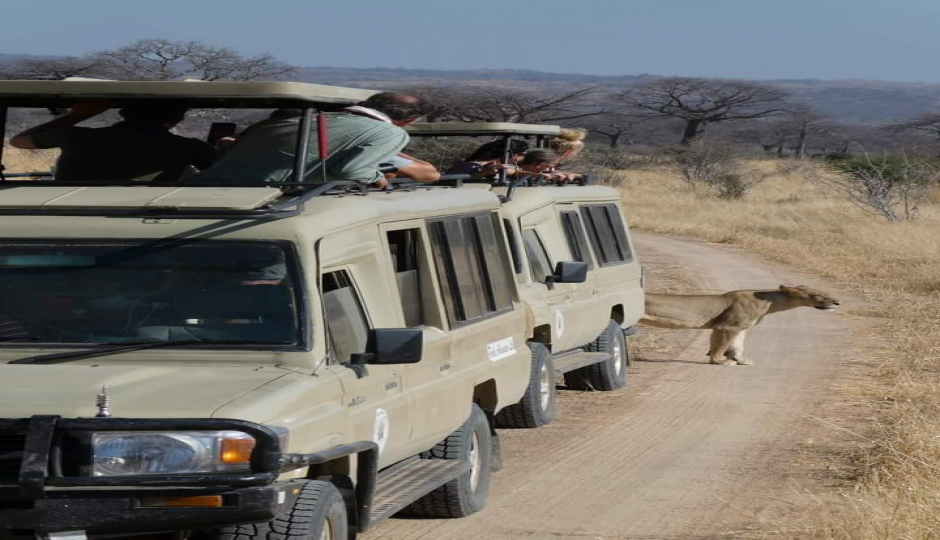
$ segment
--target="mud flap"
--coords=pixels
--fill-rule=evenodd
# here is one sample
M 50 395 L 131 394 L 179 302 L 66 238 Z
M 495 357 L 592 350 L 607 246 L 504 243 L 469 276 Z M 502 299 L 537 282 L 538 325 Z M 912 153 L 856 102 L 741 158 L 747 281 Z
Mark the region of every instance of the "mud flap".
M 495 472 L 502 469 L 501 448 L 501 440 L 498 432 L 494 429 L 492 429 L 491 444 L 492 451 L 491 466 L 491 470 Z

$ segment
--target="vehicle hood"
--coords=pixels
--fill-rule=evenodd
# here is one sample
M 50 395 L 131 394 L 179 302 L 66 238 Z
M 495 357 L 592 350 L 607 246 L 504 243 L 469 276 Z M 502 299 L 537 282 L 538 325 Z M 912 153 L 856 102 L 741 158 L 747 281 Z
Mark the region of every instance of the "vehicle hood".
M 0 418 L 18 418 L 36 415 L 57 415 L 68 418 L 81 417 L 94 417 L 97 411 L 96 396 L 105 385 L 111 398 L 111 409 L 113 416 L 131 418 L 208 418 L 223 405 L 289 372 L 275 367 L 248 367 L 139 366 L 119 365 L 113 366 L 91 365 L 14 365 L 0 364 Z

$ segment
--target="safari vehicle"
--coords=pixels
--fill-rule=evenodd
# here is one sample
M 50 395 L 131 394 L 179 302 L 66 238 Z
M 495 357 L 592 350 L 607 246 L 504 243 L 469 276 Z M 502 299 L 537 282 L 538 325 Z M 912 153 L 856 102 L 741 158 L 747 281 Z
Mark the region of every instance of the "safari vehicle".
M 528 339 L 532 355 L 530 386 L 522 401 L 503 410 L 496 418 L 500 427 L 538 427 L 552 420 L 554 406 L 555 376 L 563 374 L 568 387 L 576 389 L 614 390 L 625 386 L 629 358 L 625 336 L 637 333 L 636 325 L 643 312 L 642 270 L 632 247 L 619 192 L 609 187 L 590 185 L 590 179 L 583 178 L 574 183 L 545 185 L 529 180 L 515 181 L 502 175 L 489 183 L 468 184 L 464 189 L 483 186 L 501 197 L 500 215 L 512 250 L 513 267 L 522 298 L 534 317 L 533 330 Z M 513 138 L 534 138 L 538 147 L 547 146 L 552 136 L 561 132 L 558 126 L 503 123 L 428 123 L 408 126 L 412 137 L 496 137 L 505 141 L 503 163 L 511 163 L 510 142 Z
M 1 82 L 0 104 L 7 107 L 66 107 L 82 98 L 110 99 L 119 106 L 149 100 L 176 100 L 194 108 L 301 108 L 293 181 L 279 184 L 184 183 L 173 185 L 113 185 L 5 180 L 0 187 L 0 538 L 109 538 L 156 534 L 247 540 L 278 537 L 350 538 L 396 512 L 435 517 L 460 517 L 478 510 L 485 504 L 491 471 L 500 463 L 493 416 L 523 396 L 529 378 L 528 319 L 518 296 L 496 196 L 486 191 L 401 185 L 395 190 L 370 190 L 339 181 L 308 181 L 304 160 L 315 111 L 359 102 L 369 91 L 293 83 L 88 82 Z

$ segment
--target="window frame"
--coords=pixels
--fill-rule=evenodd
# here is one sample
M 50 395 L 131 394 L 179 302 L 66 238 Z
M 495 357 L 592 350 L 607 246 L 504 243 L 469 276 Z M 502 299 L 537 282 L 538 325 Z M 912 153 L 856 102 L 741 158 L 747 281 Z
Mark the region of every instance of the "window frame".
M 576 210 L 572 209 L 567 209 L 560 212 L 560 218 L 563 231 L 568 245 L 569 251 L 575 261 L 587 263 L 588 270 L 594 269 L 594 259 L 580 213 Z
M 598 266 L 603 267 L 632 263 L 634 259 L 632 247 L 629 242 L 624 221 L 620 215 L 618 206 L 613 203 L 602 203 L 600 204 L 587 204 L 580 206 L 580 212 L 591 246 L 594 255 L 597 260 Z M 606 225 L 606 227 L 599 227 L 599 225 Z
M 340 273 L 345 274 L 351 290 L 360 312 L 363 316 L 365 323 L 367 332 L 366 339 L 368 339 L 368 330 L 375 327 L 369 313 L 351 267 L 345 266 L 335 266 L 321 271 L 318 277 L 318 284 L 321 295 L 320 301 L 322 308 L 323 326 L 326 349 L 327 349 L 327 363 L 330 365 L 343 365 L 349 363 L 349 359 L 343 360 L 339 358 L 333 340 L 329 327 L 329 319 L 326 306 L 323 300 L 322 295 L 326 293 L 323 284 L 323 279 L 327 274 Z
M 547 277 L 553 275 L 553 261 L 544 241 L 536 226 L 528 227 L 522 229 L 522 240 L 525 251 L 528 264 L 528 275 L 531 282 L 547 286 L 546 281 Z M 532 247 L 540 249 L 547 263 L 546 274 L 541 280 L 535 278 L 533 274 L 533 269 L 532 258 L 529 252 L 529 248 L 530 244 L 527 239 L 528 232 L 532 234 L 537 245 Z
M 494 210 L 427 219 L 427 229 L 433 262 L 437 275 L 439 288 L 445 308 L 446 320 L 451 328 L 458 328 L 486 320 L 512 311 L 517 297 L 514 287 L 512 262 L 505 249 L 506 240 L 499 216 Z M 453 255 L 458 247 L 464 250 L 467 258 L 463 282 L 458 279 L 459 272 Z M 488 240 L 492 248 L 487 250 L 479 227 L 481 222 L 487 223 L 492 236 Z M 461 241 L 464 246 L 455 246 L 455 241 Z M 471 283 L 464 283 L 469 276 Z M 500 294 L 499 288 L 505 289 Z M 476 316 L 468 315 L 476 312 Z

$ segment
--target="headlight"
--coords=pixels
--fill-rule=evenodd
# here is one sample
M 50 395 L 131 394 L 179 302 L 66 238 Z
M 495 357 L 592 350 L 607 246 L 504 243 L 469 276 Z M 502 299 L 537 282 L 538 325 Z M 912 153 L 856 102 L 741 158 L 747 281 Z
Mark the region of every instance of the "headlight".
M 251 452 L 255 445 L 255 440 L 245 433 L 229 431 L 200 432 L 109 432 L 95 433 L 92 440 L 93 450 L 93 476 L 160 475 L 203 473 L 214 473 L 249 470 L 249 463 Z

